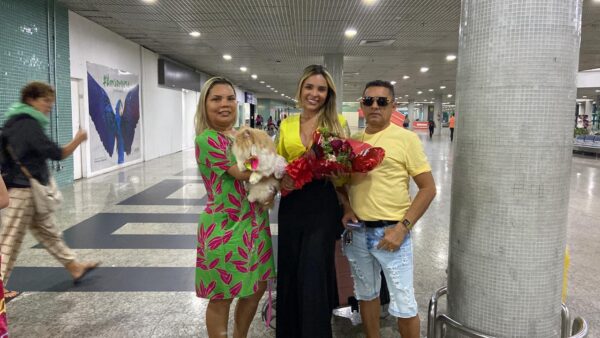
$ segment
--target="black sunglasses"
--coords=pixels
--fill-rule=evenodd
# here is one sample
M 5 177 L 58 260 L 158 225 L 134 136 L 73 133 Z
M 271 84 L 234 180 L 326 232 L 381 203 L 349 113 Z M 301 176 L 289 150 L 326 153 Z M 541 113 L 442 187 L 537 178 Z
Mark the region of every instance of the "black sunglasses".
M 378 106 L 380 107 L 384 107 L 388 105 L 388 104 L 393 101 L 386 97 L 374 97 L 366 96 L 360 99 L 361 103 L 368 107 L 372 106 L 375 101 L 376 101 Z

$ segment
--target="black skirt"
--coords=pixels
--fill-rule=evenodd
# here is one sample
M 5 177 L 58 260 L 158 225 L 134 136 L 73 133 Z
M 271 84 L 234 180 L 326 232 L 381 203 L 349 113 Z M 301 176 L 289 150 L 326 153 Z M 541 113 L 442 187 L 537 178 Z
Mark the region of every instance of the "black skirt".
M 276 337 L 281 338 L 308 337 L 332 337 L 331 321 L 332 311 L 337 304 L 337 289 L 335 277 L 334 252 L 335 242 L 343 230 L 341 222 L 342 212 L 333 184 L 325 179 L 312 182 L 282 198 L 280 203 L 278 219 L 278 245 L 276 323 Z

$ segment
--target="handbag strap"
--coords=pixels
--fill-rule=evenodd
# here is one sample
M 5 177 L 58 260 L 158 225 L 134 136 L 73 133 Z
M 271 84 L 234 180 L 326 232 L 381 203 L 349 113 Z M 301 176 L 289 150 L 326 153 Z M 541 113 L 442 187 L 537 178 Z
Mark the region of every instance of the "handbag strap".
M 28 169 L 19 161 L 10 145 L 7 145 L 6 148 L 7 151 L 13 160 L 20 168 L 23 173 L 28 179 L 32 179 L 33 177 Z

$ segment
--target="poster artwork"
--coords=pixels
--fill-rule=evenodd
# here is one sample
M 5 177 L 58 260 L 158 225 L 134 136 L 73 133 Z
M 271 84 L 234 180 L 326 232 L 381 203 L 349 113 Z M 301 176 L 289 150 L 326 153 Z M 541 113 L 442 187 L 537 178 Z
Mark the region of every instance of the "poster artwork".
M 139 95 L 139 82 L 138 75 L 127 72 L 87 62 L 87 73 L 88 97 L 90 121 L 89 136 L 90 158 L 90 169 L 92 174 L 99 171 L 141 159 L 141 135 Z

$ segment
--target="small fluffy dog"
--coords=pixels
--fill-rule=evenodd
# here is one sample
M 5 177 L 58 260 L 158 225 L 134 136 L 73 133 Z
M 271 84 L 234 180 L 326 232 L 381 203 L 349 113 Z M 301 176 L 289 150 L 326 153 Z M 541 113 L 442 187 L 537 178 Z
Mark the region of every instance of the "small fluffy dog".
M 237 166 L 241 171 L 250 170 L 252 173 L 249 179 L 248 193 L 248 201 L 255 202 L 266 203 L 272 194 L 279 190 L 280 183 L 278 179 L 282 178 L 287 164 L 285 159 L 281 156 L 277 154 L 275 144 L 269 135 L 264 131 L 244 126 L 237 131 L 232 148 L 232 151 L 237 161 Z M 271 207 L 272 203 L 267 206 Z

